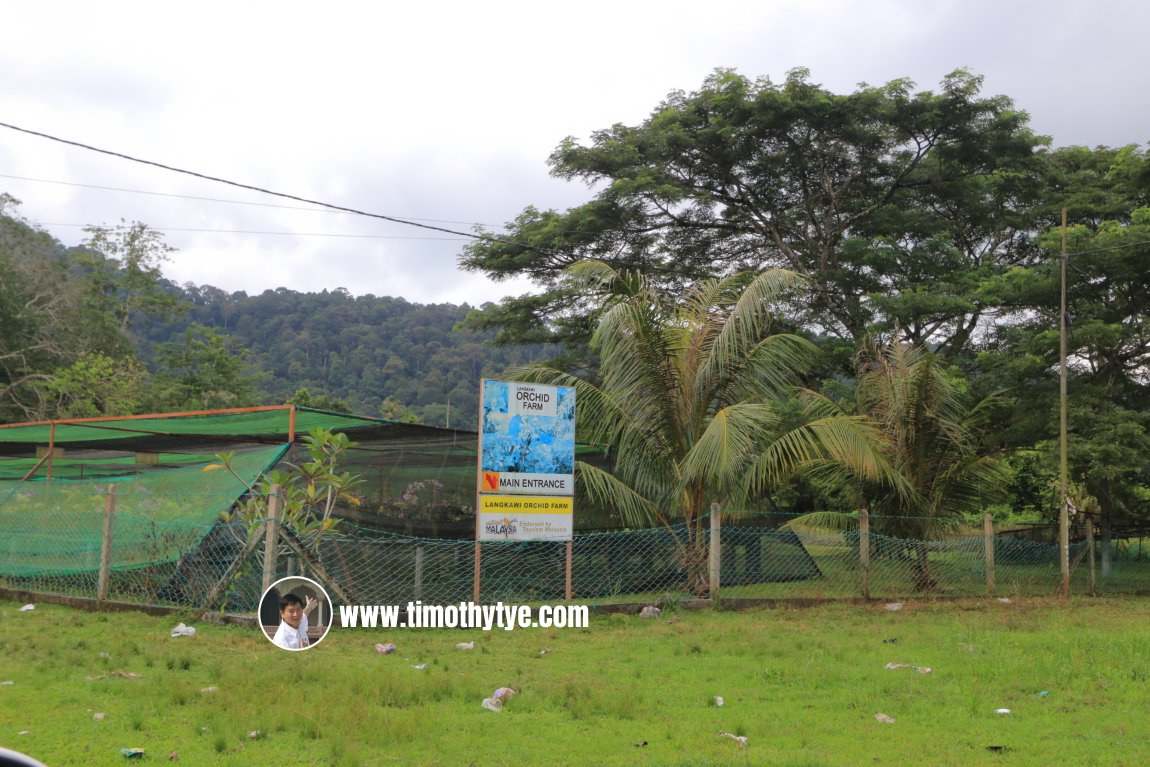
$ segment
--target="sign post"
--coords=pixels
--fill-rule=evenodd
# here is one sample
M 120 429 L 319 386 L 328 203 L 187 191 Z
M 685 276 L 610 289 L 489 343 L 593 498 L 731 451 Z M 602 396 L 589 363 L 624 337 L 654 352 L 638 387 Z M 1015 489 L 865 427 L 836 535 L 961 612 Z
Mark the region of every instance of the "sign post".
M 487 541 L 553 541 L 567 544 L 567 594 L 570 599 L 570 544 L 573 534 L 574 456 L 575 434 L 575 391 L 572 387 L 498 381 L 483 379 L 481 383 L 476 534 L 477 546 L 476 591 L 478 595 L 478 544 Z

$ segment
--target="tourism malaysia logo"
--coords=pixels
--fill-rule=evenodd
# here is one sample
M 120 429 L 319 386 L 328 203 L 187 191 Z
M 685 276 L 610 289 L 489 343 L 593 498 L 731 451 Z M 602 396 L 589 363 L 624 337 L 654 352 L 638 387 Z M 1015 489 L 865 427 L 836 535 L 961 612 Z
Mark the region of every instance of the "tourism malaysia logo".
M 485 532 L 490 535 L 501 535 L 507 538 L 517 533 L 518 527 L 518 519 L 503 517 L 505 518 L 487 521 L 485 525 Z

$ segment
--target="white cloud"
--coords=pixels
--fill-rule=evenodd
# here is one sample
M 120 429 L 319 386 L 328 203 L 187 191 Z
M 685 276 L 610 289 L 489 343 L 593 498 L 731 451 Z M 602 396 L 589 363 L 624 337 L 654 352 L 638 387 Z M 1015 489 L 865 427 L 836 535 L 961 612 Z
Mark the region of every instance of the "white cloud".
M 0 36 L 0 69 L 7 77 L 0 99 L 0 121 L 236 181 L 398 217 L 501 224 L 529 205 L 564 208 L 586 198 L 586 189 L 547 178 L 546 157 L 563 137 L 644 119 L 670 89 L 694 90 L 716 66 L 780 80 L 791 67 L 808 66 L 814 80 L 840 92 L 905 76 L 927 89 L 960 65 L 985 76 L 987 94 L 1006 93 L 1031 114 L 1034 128 L 1062 144 L 1117 145 L 1150 140 L 1150 104 L 1139 95 L 1150 55 L 1135 37 L 1150 23 L 1150 6 L 1112 0 L 920 2 L 915 0 L 748 2 L 587 2 L 565 5 L 531 2 L 409 4 L 266 2 L 184 4 L 49 2 L 7 8 Z M 525 284 L 496 284 L 455 267 L 461 242 L 302 236 L 317 233 L 424 238 L 434 233 L 351 216 L 137 194 L 0 178 L 0 188 L 24 200 L 24 215 L 51 224 L 95 224 L 137 219 L 169 231 L 168 240 L 181 249 L 167 271 L 174 279 L 251 292 L 282 286 L 301 291 L 340 287 L 421 302 L 479 303 L 526 290 Z M 0 175 L 290 206 L 282 201 L 0 129 Z M 175 228 L 295 232 L 295 236 L 177 232 Z M 66 243 L 82 239 L 77 227 L 49 226 Z

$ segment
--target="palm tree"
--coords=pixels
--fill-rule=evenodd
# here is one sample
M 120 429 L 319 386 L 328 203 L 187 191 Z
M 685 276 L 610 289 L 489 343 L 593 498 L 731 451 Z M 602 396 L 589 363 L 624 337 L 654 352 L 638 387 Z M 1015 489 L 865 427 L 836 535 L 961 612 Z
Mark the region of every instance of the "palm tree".
M 896 343 L 872 352 L 858 375 L 857 404 L 860 413 L 872 419 L 881 431 L 888 458 L 902 481 L 900 490 L 871 484 L 863 492 L 875 516 L 874 530 L 897 538 L 925 541 L 952 530 L 971 512 L 975 512 L 1002 494 L 1010 475 L 1006 465 L 988 453 L 980 438 L 986 433 L 997 397 L 992 395 L 970 406 L 961 384 L 948 377 L 939 356 L 922 348 Z M 926 591 L 934 588 L 925 546 L 913 546 L 916 588 Z
M 770 334 L 773 303 L 802 283 L 798 276 L 783 269 L 702 281 L 678 295 L 668 294 L 637 273 L 619 272 L 599 261 L 584 261 L 569 268 L 568 277 L 579 289 L 602 296 L 605 304 L 590 344 L 600 361 L 599 383 L 542 365 L 512 371 L 512 375 L 532 382 L 574 386 L 577 393 L 577 428 L 580 441 L 611 447 L 615 469 L 610 473 L 581 462 L 575 467 L 582 490 L 594 499 L 616 508 L 629 524 L 685 522 L 685 534 L 678 536 L 680 554 L 694 593 L 707 594 L 704 516 L 711 502 L 738 509 L 799 468 L 829 461 L 849 466 L 858 475 L 877 482 L 886 475 L 881 458 L 872 447 L 876 436 L 865 418 L 834 413 L 783 433 L 777 404 L 792 391 L 817 350 L 811 343 L 793 334 Z

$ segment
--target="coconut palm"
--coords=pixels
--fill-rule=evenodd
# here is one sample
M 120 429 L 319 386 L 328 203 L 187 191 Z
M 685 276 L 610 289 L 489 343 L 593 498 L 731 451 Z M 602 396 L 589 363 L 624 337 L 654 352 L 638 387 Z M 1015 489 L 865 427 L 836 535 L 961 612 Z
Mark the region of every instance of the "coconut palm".
M 613 453 L 613 473 L 579 462 L 575 470 L 584 493 L 617 509 L 630 524 L 686 522 L 679 549 L 694 592 L 706 593 L 706 553 L 702 522 L 711 502 L 739 509 L 794 471 L 821 462 L 835 462 L 874 482 L 885 476 L 883 461 L 873 448 L 875 434 L 865 418 L 838 414 L 811 420 L 799 428 L 782 432 L 777 404 L 790 394 L 817 351 L 811 343 L 793 334 L 771 334 L 772 305 L 803 282 L 792 271 L 776 270 L 699 282 L 681 294 L 668 294 L 638 274 L 617 271 L 600 261 L 584 261 L 568 269 L 568 277 L 580 289 L 602 297 L 605 305 L 590 344 L 600 361 L 599 383 L 544 366 L 517 369 L 512 375 L 533 382 L 575 386 L 577 393 L 577 430 L 580 441 L 609 446 Z
M 923 348 L 894 343 L 880 350 L 872 350 L 858 377 L 857 409 L 876 423 L 882 433 L 888 458 L 904 484 L 899 492 L 872 484 L 863 491 L 874 515 L 874 530 L 901 539 L 925 541 L 954 530 L 968 513 L 975 512 L 1001 495 L 1010 477 L 1006 465 L 988 453 L 981 439 L 989 427 L 997 396 L 992 396 L 970 405 L 964 389 L 947 375 L 939 356 Z M 929 591 L 935 585 L 929 569 L 926 546 L 912 546 L 916 588 Z

